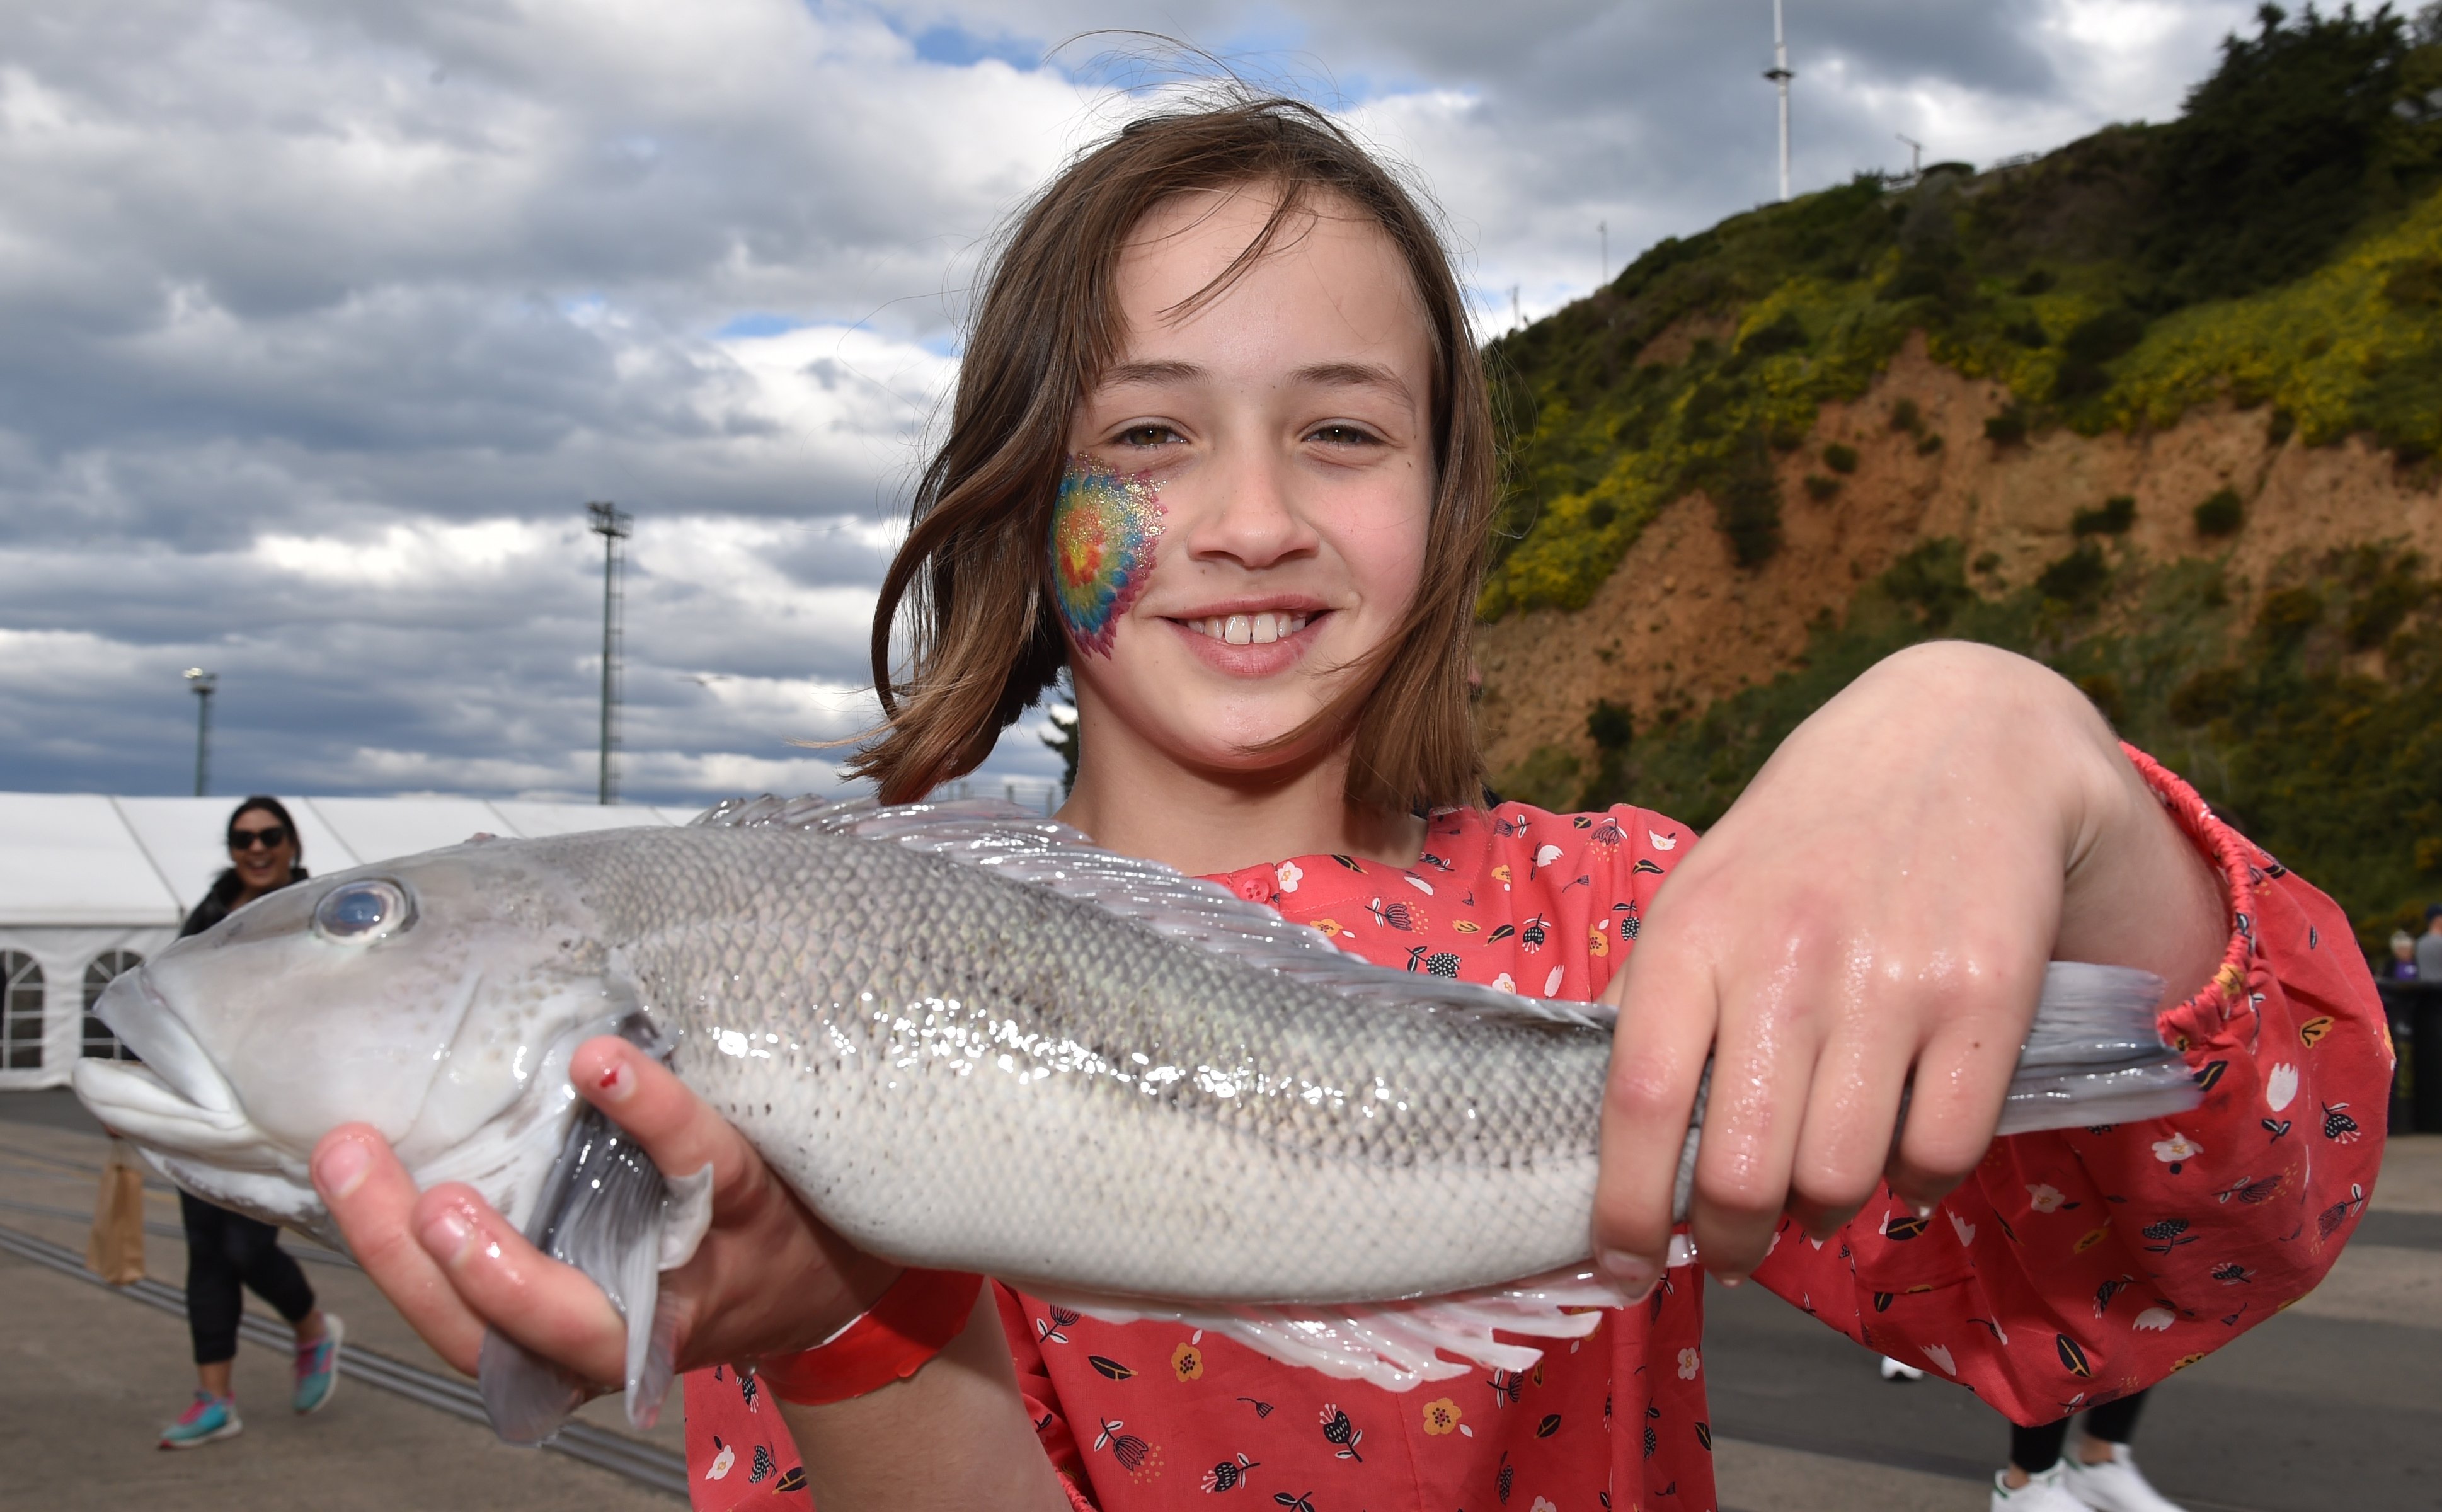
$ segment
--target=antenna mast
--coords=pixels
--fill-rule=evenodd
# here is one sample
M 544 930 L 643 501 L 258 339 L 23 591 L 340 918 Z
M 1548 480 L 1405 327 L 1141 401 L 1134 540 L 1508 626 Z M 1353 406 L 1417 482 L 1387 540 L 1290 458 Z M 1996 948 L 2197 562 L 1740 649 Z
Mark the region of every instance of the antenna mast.
M 617 742 L 616 714 L 620 700 L 619 673 L 622 638 L 623 558 L 621 544 L 632 534 L 632 517 L 607 501 L 588 502 L 589 529 L 605 539 L 598 803 L 608 806 L 616 799 L 616 776 L 613 755 Z
M 1795 76 L 1788 66 L 1783 24 L 1782 0 L 1774 0 L 1775 44 L 1774 66 L 1762 76 L 1777 84 L 1778 99 L 1778 136 L 1779 200 L 1785 202 L 1791 197 L 1789 82 Z

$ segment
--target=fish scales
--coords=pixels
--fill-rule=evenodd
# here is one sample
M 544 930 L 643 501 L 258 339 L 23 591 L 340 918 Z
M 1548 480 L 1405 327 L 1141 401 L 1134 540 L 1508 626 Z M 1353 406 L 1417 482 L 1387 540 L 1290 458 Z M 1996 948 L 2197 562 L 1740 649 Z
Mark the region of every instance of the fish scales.
M 1161 935 L 1098 907 L 940 858 L 854 838 L 784 831 L 695 829 L 550 842 L 635 974 L 641 999 L 675 1036 L 678 1073 L 742 1129 L 808 1203 L 853 1241 L 906 1263 L 969 1267 L 1121 1294 L 1304 1303 L 1439 1293 L 1548 1270 L 1583 1254 L 1608 1037 L 1595 1028 L 1383 1011 Z

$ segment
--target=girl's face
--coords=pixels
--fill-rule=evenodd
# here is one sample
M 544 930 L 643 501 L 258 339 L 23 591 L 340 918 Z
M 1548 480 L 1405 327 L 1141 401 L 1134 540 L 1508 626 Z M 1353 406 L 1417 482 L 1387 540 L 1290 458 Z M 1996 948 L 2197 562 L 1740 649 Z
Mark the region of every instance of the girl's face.
M 1272 250 L 1221 294 L 1182 318 L 1174 308 L 1197 294 L 1256 236 L 1273 207 L 1268 191 L 1185 195 L 1156 208 L 1133 235 L 1117 269 L 1123 347 L 1075 416 L 1051 546 L 1054 591 L 1069 634 L 1073 681 L 1095 744 L 1130 743 L 1170 762 L 1212 773 L 1251 775 L 1311 756 L 1312 751 L 1255 752 L 1317 714 L 1344 684 L 1345 667 L 1386 640 L 1408 609 L 1422 570 L 1433 485 L 1431 404 L 1434 355 L 1426 318 L 1403 261 L 1376 223 L 1325 197 L 1289 222 Z
M 230 860 L 242 885 L 247 892 L 260 893 L 277 888 L 287 882 L 297 857 L 297 839 L 274 814 L 260 809 L 248 809 L 232 819 L 228 831 Z

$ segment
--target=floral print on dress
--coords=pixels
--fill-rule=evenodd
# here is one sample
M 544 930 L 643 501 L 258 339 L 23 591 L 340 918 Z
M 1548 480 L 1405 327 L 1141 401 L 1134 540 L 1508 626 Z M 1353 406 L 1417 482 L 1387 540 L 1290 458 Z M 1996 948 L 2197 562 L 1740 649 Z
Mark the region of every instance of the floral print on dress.
M 2050 1422 L 2104 1394 L 2122 1394 L 2193 1361 L 2310 1287 L 2336 1256 L 2372 1185 L 2381 1140 L 2358 1117 L 2387 1095 L 2391 1053 L 2370 981 L 2351 952 L 2308 950 L 2307 933 L 2346 929 L 2335 907 L 2212 817 L 2185 786 L 2133 751 L 2130 758 L 2222 879 L 2234 922 L 2222 970 L 2206 989 L 2160 1015 L 2164 1033 L 2200 1072 L 2219 1061 L 2202 1105 L 2178 1119 L 2004 1138 L 1927 1219 L 1885 1191 L 1829 1243 L 1777 1242 L 1755 1279 L 1831 1326 L 1894 1357 L 1923 1361 L 2021 1422 Z M 1399 1506 L 1711 1509 L 1715 1507 L 1702 1354 L 1702 1287 L 1674 1271 L 1643 1305 L 1608 1314 L 1587 1339 L 1553 1345 L 1529 1372 L 1478 1372 L 1394 1394 L 1286 1366 L 1171 1322 L 1111 1324 L 994 1286 L 1027 1412 L 1074 1505 L 1112 1512 L 1170 1512 L 1186 1499 L 1322 1512 Z M 1241 897 L 1258 898 L 1376 964 L 1513 991 L 1594 998 L 1638 945 L 1638 922 L 1667 873 L 1701 843 L 1673 820 L 1629 807 L 1572 817 L 1510 804 L 1429 814 L 1423 862 L 1406 868 L 1328 854 L 1287 858 L 1211 879 Z M 745 1416 L 735 1389 L 710 1392 L 701 1372 L 686 1377 L 690 1478 L 698 1509 L 807 1508 L 732 1476 L 706 1482 L 713 1433 L 795 1463 L 775 1413 Z M 1142 1366 L 1113 1376 L 1095 1361 Z M 1192 1469 L 1165 1478 L 1162 1459 Z

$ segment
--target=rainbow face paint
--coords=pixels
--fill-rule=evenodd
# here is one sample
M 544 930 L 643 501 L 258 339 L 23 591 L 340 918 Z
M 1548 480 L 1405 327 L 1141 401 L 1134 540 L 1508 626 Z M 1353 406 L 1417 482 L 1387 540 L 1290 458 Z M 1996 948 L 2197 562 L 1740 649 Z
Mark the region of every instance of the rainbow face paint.
M 1121 617 L 1139 596 L 1155 565 L 1156 542 L 1163 532 L 1157 484 L 1140 474 L 1125 475 L 1083 455 L 1070 458 L 1053 509 L 1049 544 L 1050 568 L 1059 612 L 1077 647 L 1108 657 Z

